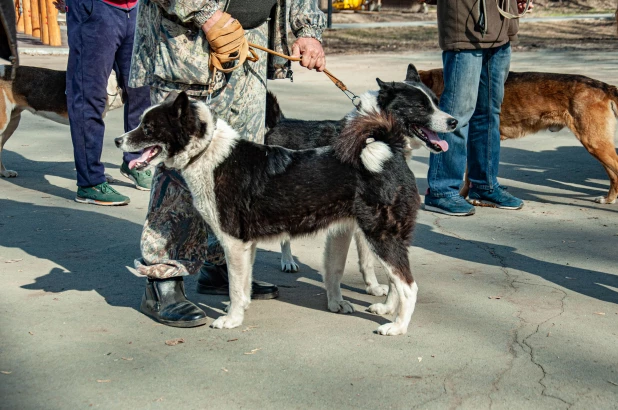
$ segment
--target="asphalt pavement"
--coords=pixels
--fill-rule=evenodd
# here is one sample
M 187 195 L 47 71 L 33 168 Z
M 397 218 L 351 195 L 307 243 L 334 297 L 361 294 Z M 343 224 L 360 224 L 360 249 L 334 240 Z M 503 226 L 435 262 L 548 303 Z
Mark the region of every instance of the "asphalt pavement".
M 421 211 L 409 257 L 420 289 L 417 307 L 406 336 L 380 337 L 373 330 L 390 319 L 365 312 L 366 307 L 383 299 L 365 294 L 353 248 L 349 253 L 343 284 L 343 295 L 357 310 L 348 316 L 328 312 L 321 278 L 324 235 L 292 241 L 292 249 L 301 267 L 299 274 L 280 273 L 278 244 L 260 245 L 254 276 L 278 284 L 281 295 L 275 300 L 252 302 L 241 327 L 229 330 L 171 328 L 157 324 L 137 311 L 146 280 L 133 270 L 133 259 L 139 256 L 139 240 L 150 194 L 135 190 L 119 173 L 121 157 L 112 140 L 123 132 L 121 110 L 109 113 L 102 161 L 117 180 L 115 187 L 132 198 L 130 206 L 110 208 L 75 203 L 75 175 L 69 128 L 26 113 L 2 156 L 8 168 L 20 172 L 16 179 L 0 179 L 0 409 L 146 409 L 258 409 L 458 408 L 465 409 L 614 409 L 618 407 L 618 205 L 597 205 L 592 199 L 609 189 L 605 172 L 568 131 L 542 133 L 502 144 L 500 182 L 527 202 L 521 211 L 478 209 L 476 215 L 462 219 Z M 297 68 L 294 83 L 282 80 L 269 83 L 288 118 L 337 119 L 353 108 L 347 99 L 324 75 Z M 374 56 L 337 56 L 328 59 L 329 68 L 356 93 L 376 88 L 375 79 L 403 80 L 408 62 L 422 69 L 440 66 L 440 53 L 411 53 Z M 616 85 L 617 52 L 514 52 L 513 70 L 534 70 L 584 74 Z M 229 298 L 196 294 L 194 277 L 186 280 L 188 296 L 214 318 L 222 314 Z M 421 192 L 425 192 L 428 153 L 421 149 L 410 162 Z M 22 63 L 62 69 L 66 56 L 22 57 Z M 180 338 L 185 342 L 170 346 L 166 342 Z M 386 276 L 380 268 L 377 275 L 383 284 Z

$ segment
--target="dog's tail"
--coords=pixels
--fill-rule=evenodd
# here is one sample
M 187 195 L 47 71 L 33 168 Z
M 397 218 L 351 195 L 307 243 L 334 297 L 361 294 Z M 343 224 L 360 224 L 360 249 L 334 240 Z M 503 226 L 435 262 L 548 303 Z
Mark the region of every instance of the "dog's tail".
M 405 144 L 403 132 L 391 116 L 386 114 L 374 111 L 366 115 L 354 117 L 348 120 L 338 139 L 334 142 L 333 147 L 335 153 L 342 162 L 350 164 L 358 168 L 363 167 L 373 173 L 380 173 L 383 169 L 383 165 L 397 152 L 401 152 Z
M 269 129 L 273 129 L 281 120 L 285 118 L 281 111 L 281 109 L 276 97 L 271 91 L 267 91 L 266 100 L 266 127 Z

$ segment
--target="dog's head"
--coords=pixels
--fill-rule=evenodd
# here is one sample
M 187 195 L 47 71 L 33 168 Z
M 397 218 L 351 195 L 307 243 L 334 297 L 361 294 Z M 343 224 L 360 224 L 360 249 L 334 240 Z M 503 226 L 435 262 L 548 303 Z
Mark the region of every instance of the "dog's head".
M 139 127 L 115 139 L 116 146 L 126 152 L 143 151 L 142 155 L 129 163 L 129 168 L 140 170 L 163 163 L 169 168 L 181 169 L 188 164 L 190 160 L 207 149 L 212 139 L 216 123 L 216 119 L 208 107 L 202 102 L 190 99 L 186 93 L 172 93 L 160 104 L 150 107 L 144 112 Z
M 376 79 L 380 89 L 377 96 L 377 103 L 380 108 L 394 117 L 413 140 L 419 141 L 432 152 L 439 153 L 448 150 L 448 143 L 438 137 L 437 133 L 445 133 L 454 131 L 457 125 L 456 119 L 438 108 L 438 99 L 430 89 L 422 83 L 418 72 L 413 64 L 409 64 L 406 77 L 403 82 L 386 82 Z M 416 143 L 411 145 L 416 148 Z

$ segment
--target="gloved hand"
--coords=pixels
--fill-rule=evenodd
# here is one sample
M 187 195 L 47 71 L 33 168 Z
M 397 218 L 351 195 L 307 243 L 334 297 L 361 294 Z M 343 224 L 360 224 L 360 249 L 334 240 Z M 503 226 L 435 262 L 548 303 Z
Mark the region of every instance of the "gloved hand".
M 258 57 L 254 50 L 250 50 L 246 39 L 244 35 L 244 30 L 239 22 L 226 13 L 222 13 L 218 16 L 216 12 L 211 19 L 204 24 L 203 29 L 211 49 L 210 58 L 210 69 L 215 69 L 227 73 L 232 71 L 242 65 L 246 59 L 253 61 L 257 61 Z M 223 65 L 238 59 L 238 64 L 230 68 L 224 68 Z M 211 22 L 216 16 L 219 17 L 216 21 Z

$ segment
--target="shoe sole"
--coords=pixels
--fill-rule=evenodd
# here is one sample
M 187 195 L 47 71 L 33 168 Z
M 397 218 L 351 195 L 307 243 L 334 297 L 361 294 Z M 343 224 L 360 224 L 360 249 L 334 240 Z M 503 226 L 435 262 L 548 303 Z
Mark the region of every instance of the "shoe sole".
M 468 199 L 468 201 L 471 205 L 483 207 L 489 207 L 498 209 L 511 210 L 518 210 L 523 208 L 523 202 L 520 206 L 516 207 L 512 207 L 502 206 L 496 203 L 491 202 L 489 201 L 474 199 Z
M 215 288 L 207 286 L 201 285 L 198 282 L 196 289 L 197 293 L 211 295 L 225 296 L 229 295 L 229 290 L 227 289 L 224 290 L 220 288 Z M 265 300 L 274 299 L 279 297 L 279 291 L 278 290 L 268 293 L 257 294 L 253 293 L 251 296 L 251 300 Z
M 192 321 L 169 321 L 158 318 L 146 311 L 140 310 L 141 312 L 156 322 L 172 327 L 187 328 L 197 327 L 205 325 L 208 321 L 208 317 Z
M 470 216 L 475 214 L 475 210 L 473 209 L 467 213 L 462 212 L 460 213 L 450 212 L 440 208 L 428 205 L 424 205 L 424 210 L 443 214 L 451 216 Z
M 140 186 L 135 178 L 129 174 L 128 174 L 121 170 L 121 175 L 122 175 L 133 182 L 136 189 L 143 191 L 149 191 L 152 189 Z
M 119 202 L 107 202 L 99 201 L 88 198 L 76 197 L 75 200 L 76 202 L 84 204 L 92 204 L 102 206 L 121 206 L 126 205 L 130 203 L 130 199 L 125 200 L 127 201 Z

